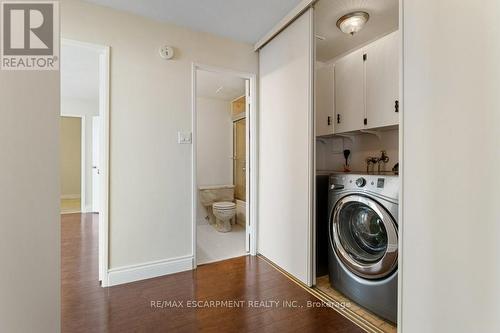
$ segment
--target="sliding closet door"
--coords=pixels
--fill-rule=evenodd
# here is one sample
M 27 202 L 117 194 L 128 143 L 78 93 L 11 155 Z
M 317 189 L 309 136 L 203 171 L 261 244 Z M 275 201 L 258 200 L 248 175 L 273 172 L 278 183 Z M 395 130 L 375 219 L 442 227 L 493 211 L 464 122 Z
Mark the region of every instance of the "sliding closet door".
M 313 162 L 312 96 L 313 56 L 313 31 L 312 26 L 313 10 L 309 9 L 260 50 L 259 162 L 258 217 L 258 252 L 306 284 L 311 285 L 311 250 Z

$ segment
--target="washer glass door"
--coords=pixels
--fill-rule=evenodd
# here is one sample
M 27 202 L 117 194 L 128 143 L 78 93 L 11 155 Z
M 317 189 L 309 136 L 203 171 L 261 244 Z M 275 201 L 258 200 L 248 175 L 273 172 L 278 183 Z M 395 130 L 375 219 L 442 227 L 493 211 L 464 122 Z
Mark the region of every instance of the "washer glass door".
M 364 278 L 377 279 L 391 274 L 397 266 L 397 229 L 395 221 L 385 209 L 373 199 L 360 195 L 348 195 L 337 202 L 332 215 L 331 232 L 332 244 L 339 258 L 350 271 Z

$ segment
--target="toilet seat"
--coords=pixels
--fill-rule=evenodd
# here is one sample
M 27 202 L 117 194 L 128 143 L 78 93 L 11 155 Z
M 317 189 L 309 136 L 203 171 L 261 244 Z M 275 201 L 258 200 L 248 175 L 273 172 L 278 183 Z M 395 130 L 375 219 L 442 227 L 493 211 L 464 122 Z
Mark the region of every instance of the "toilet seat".
M 231 210 L 236 208 L 236 204 L 232 202 L 216 202 L 213 204 L 213 208 L 219 210 Z

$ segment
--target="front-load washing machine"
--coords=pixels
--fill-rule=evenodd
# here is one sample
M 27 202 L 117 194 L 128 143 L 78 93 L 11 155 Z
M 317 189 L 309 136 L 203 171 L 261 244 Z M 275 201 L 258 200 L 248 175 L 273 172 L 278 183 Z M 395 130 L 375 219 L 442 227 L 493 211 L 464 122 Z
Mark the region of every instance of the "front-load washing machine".
M 397 278 L 398 248 L 398 198 L 399 184 L 398 177 L 393 175 L 354 174 L 336 173 L 330 176 L 329 201 L 329 247 L 328 260 L 330 284 L 336 289 L 355 302 L 383 318 L 395 323 L 397 319 Z

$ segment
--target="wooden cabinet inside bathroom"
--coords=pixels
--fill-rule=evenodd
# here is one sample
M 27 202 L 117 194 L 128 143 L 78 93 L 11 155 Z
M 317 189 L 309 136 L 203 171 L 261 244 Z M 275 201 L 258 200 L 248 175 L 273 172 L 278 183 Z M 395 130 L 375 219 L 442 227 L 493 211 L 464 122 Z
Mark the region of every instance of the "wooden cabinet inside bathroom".
M 232 116 L 236 116 L 241 114 L 245 112 L 246 108 L 246 101 L 245 96 L 242 96 L 236 99 L 231 102 L 231 108 Z
M 399 33 L 396 31 L 381 38 L 339 59 L 333 64 L 316 69 L 316 135 L 321 136 L 372 129 L 397 125 L 399 120 Z

